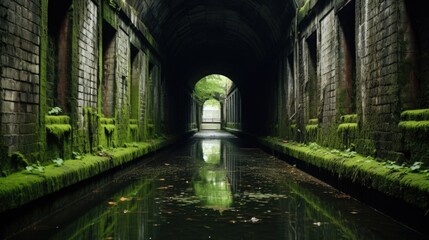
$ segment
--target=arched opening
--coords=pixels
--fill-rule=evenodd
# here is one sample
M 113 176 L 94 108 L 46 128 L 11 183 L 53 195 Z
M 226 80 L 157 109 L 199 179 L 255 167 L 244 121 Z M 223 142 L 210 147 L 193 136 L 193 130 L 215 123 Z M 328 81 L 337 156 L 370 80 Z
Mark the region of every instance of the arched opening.
M 404 24 L 404 35 L 403 44 L 404 46 L 403 53 L 405 60 L 403 66 L 402 88 L 401 92 L 402 110 L 419 109 L 429 108 L 429 68 L 428 66 L 429 58 L 427 53 L 429 49 L 427 42 L 428 33 L 427 32 L 429 25 L 428 21 L 429 17 L 426 12 L 424 7 L 420 4 L 415 3 L 411 1 L 405 1 L 406 13 Z
M 217 130 L 221 129 L 221 105 L 219 101 L 215 99 L 210 99 L 206 101 L 205 101 L 203 105 L 202 112 L 202 116 L 201 129 L 204 130 L 209 130 L 214 129 L 212 130 Z
M 225 125 L 225 120 L 224 116 L 226 108 L 228 108 L 225 103 L 229 93 L 231 89 L 235 87 L 234 83 L 227 77 L 219 74 L 211 74 L 200 79 L 195 85 L 193 92 L 193 98 L 196 103 L 196 110 L 195 112 L 197 120 L 198 129 L 202 130 L 213 129 L 222 129 Z
M 48 108 L 60 107 L 63 113 L 70 113 L 70 75 L 71 71 L 70 67 L 71 63 L 72 23 L 72 1 L 69 0 L 64 2 L 54 1 L 49 1 L 48 14 L 47 55 L 46 53 L 47 58 L 45 59 L 47 68 L 46 101 Z

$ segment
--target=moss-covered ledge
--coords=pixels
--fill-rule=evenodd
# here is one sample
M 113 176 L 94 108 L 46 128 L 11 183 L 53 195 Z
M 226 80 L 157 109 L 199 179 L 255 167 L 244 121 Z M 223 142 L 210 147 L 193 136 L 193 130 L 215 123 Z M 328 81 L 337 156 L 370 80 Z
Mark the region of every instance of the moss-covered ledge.
M 402 167 L 388 162 L 380 162 L 370 157 L 366 157 L 355 153 L 328 149 L 315 144 L 302 144 L 291 142 L 287 142 L 277 138 L 265 137 L 257 139 L 264 146 L 300 160 L 313 166 L 320 168 L 337 175 L 341 179 L 345 179 L 370 189 L 374 189 L 387 195 L 401 200 L 422 210 L 423 215 L 429 211 L 429 178 L 427 173 L 418 173 L 414 172 L 408 167 Z
M 93 177 L 108 170 L 141 157 L 164 147 L 176 141 L 178 138 L 163 138 L 151 140 L 145 142 L 133 143 L 125 148 L 117 148 L 101 152 L 97 155 L 86 155 L 78 160 L 67 160 L 60 166 L 50 165 L 44 166 L 44 172 L 30 172 L 26 170 L 9 175 L 10 176 L 0 178 L 0 212 L 15 208 L 74 184 L 86 179 Z

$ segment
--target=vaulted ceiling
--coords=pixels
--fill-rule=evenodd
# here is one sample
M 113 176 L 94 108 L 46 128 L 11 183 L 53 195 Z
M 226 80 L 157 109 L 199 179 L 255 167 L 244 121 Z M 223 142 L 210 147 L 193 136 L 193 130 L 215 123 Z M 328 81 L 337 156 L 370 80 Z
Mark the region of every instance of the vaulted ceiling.
M 180 81 L 185 81 L 191 86 L 200 78 L 207 74 L 214 73 L 220 73 L 237 80 L 243 78 L 245 74 L 273 57 L 283 43 L 285 35 L 289 34 L 289 27 L 291 20 L 295 13 L 295 5 L 292 0 L 127 0 L 137 11 L 139 16 L 145 23 L 160 45 L 169 73 Z

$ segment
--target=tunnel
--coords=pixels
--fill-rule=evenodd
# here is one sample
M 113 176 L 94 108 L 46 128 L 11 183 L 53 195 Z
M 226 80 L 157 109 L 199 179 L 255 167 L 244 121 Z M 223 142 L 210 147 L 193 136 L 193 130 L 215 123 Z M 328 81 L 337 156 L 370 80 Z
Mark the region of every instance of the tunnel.
M 162 52 L 163 60 L 168 67 L 165 78 L 166 85 L 175 89 L 186 89 L 189 93 L 193 90 L 195 83 L 204 76 L 211 74 L 222 74 L 232 79 L 242 95 L 242 104 L 250 110 L 243 110 L 244 119 L 248 120 L 249 129 L 263 119 L 264 113 L 259 113 L 258 108 L 264 106 L 263 98 L 264 94 L 260 82 L 271 77 L 267 74 L 280 51 L 287 51 L 285 41 L 291 29 L 292 20 L 296 13 L 296 3 L 292 1 L 271 1 L 262 3 L 255 1 L 209 1 L 202 3 L 198 1 L 193 2 L 185 1 L 167 2 L 161 1 L 147 2 L 129 2 L 137 11 L 139 16 L 151 31 L 155 39 L 159 39 L 158 43 Z M 189 105 L 175 107 L 175 116 L 186 120 L 183 109 L 189 108 Z M 251 129 L 257 132 L 261 129 Z
M 332 185 L 340 190 L 416 230 L 428 235 L 429 183 L 429 21 L 423 3 L 407 0 L 384 1 L 330 0 L 126 0 L 0 0 L 0 216 L 18 215 L 37 203 L 78 188 L 101 177 L 164 151 L 193 142 L 187 157 L 200 158 L 204 138 L 221 138 L 206 145 L 221 150 L 226 169 L 238 167 L 227 163 L 233 154 L 227 149 L 237 149 L 251 160 L 262 155 L 246 153 L 258 148 L 279 159 L 293 167 L 282 179 L 290 179 L 296 168 Z M 235 197 L 227 192 L 238 187 L 220 178 L 236 179 L 217 168 L 222 161 L 215 160 L 198 173 L 198 192 L 207 197 L 206 187 L 210 181 L 219 182 L 227 190 L 221 193 L 229 203 Z M 213 94 L 210 98 L 200 99 L 196 96 L 197 83 L 211 76 L 222 76 L 233 81 L 222 87 L 225 92 Z M 216 101 L 216 113 L 207 117 L 204 109 L 207 100 Z M 323 227 L 323 222 L 314 220 L 312 227 Z M 258 223 L 259 218 L 248 218 L 246 223 Z M 304 197 L 305 202 L 315 205 L 322 200 L 313 201 Z M 207 126 L 215 127 L 216 131 L 206 131 Z M 319 211 L 326 216 L 331 210 Z M 211 178 L 202 176 L 211 171 Z

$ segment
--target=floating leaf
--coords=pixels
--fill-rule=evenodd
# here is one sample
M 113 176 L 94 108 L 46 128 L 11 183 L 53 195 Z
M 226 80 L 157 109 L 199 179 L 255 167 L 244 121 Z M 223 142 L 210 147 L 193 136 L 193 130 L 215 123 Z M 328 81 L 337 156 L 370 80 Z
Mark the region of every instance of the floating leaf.
M 253 217 L 249 220 L 253 223 L 256 223 L 262 220 L 255 217 Z
M 122 197 L 118 200 L 123 201 L 130 201 L 131 199 L 130 198 Z

